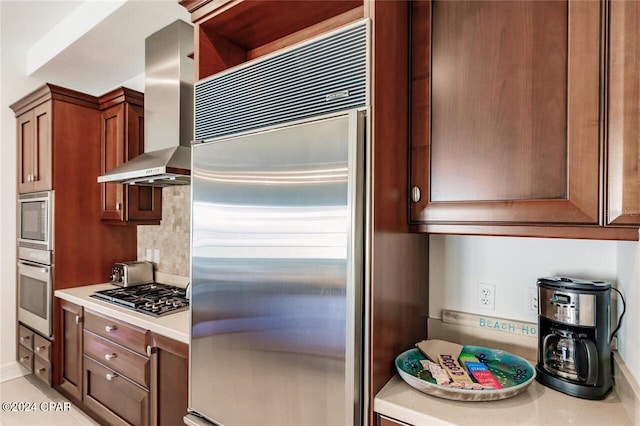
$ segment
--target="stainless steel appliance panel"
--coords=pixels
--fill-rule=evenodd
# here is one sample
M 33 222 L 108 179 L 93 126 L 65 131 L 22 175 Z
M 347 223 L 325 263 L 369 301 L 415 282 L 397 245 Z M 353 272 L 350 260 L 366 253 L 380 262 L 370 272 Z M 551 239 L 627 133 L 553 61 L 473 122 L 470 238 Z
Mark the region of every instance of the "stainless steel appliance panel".
M 53 229 L 52 225 L 53 211 L 53 203 L 54 195 L 53 191 L 46 191 L 18 195 L 18 246 L 42 250 L 52 250 L 53 242 Z
M 48 337 L 52 336 L 52 266 L 45 265 L 24 261 L 18 261 L 18 318 L 20 322 L 34 329 L 43 335 Z
M 220 425 L 353 425 L 361 422 L 362 282 L 362 179 L 363 113 L 352 111 L 347 113 L 193 147 L 192 190 L 192 304 L 190 409 Z
M 541 287 L 539 289 L 540 315 L 553 321 L 565 324 L 591 327 L 595 326 L 595 295 L 582 292 L 565 290 L 567 289 L 558 290 Z

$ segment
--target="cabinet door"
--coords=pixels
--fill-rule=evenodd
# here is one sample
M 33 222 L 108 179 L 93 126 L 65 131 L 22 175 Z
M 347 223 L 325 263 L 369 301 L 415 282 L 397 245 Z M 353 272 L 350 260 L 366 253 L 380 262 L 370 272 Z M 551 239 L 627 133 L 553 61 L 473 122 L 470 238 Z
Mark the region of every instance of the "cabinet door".
M 117 104 L 103 111 L 101 115 L 101 141 L 102 145 L 101 168 L 101 173 L 104 173 L 122 164 L 125 160 L 125 135 L 124 131 L 125 121 L 125 109 L 124 104 Z M 114 183 L 103 183 L 101 191 L 101 218 L 104 220 L 124 221 L 125 217 L 124 195 L 124 188 L 122 184 Z
M 182 424 L 182 419 L 187 412 L 188 400 L 188 345 L 165 337 L 154 335 L 151 357 L 151 426 L 169 426 Z
M 62 332 L 61 336 L 56 338 L 56 345 L 59 345 L 60 361 L 60 365 L 54 365 L 55 375 L 59 378 L 57 390 L 61 393 L 69 398 L 74 403 L 79 404 L 82 399 L 82 340 L 83 318 L 83 307 L 64 300 L 60 300 L 60 308 L 59 316 L 61 323 L 60 329 Z
M 159 221 L 161 218 L 161 203 L 162 189 L 143 186 L 131 186 L 127 185 L 127 220 L 134 221 L 147 221 L 152 220 Z M 144 152 L 144 109 L 138 105 L 127 104 L 127 150 L 129 159 L 133 158 Z
M 52 189 L 52 173 L 51 150 L 52 146 L 51 129 L 51 102 L 46 102 L 21 115 L 17 119 L 18 163 L 18 191 L 21 193 L 50 190 Z
M 617 225 L 640 225 L 640 1 L 613 1 L 608 3 L 610 8 L 609 86 L 608 107 L 608 165 L 607 172 L 608 196 L 607 223 Z
M 105 109 L 102 113 L 102 173 L 108 171 L 134 158 L 144 152 L 144 107 L 123 102 Z M 102 219 L 120 224 L 130 221 L 140 223 L 158 223 L 161 218 L 161 188 L 144 187 L 124 185 L 119 183 L 107 183 L 102 185 Z
M 110 425 L 120 425 L 149 426 L 149 396 L 148 391 L 115 372 L 101 365 L 86 355 L 84 361 L 84 387 L 83 402 L 85 407 Z
M 472 0 L 454 1 L 413 2 L 412 67 L 412 133 L 411 166 L 412 196 L 411 219 L 419 223 L 550 224 L 596 224 L 600 223 L 600 88 L 601 6 L 599 2 L 564 1 L 504 2 Z
M 17 117 L 17 131 L 18 153 L 18 193 L 31 192 L 33 187 L 32 181 L 34 153 L 34 116 L 33 109 Z
M 377 426 L 407 426 L 407 424 L 398 421 L 378 414 L 377 417 Z

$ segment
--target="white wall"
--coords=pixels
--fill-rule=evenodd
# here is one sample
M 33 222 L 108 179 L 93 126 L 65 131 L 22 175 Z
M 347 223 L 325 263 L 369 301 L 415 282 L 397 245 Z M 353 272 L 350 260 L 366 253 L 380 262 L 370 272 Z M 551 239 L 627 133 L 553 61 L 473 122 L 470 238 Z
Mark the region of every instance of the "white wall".
M 527 288 L 536 288 L 536 278 L 557 275 L 591 279 L 602 279 L 611 281 L 625 292 L 628 310 L 619 333 L 620 354 L 638 379 L 640 375 L 640 360 L 632 349 L 639 347 L 638 329 L 640 318 L 634 306 L 640 306 L 639 270 L 640 250 L 637 243 L 631 242 L 499 237 L 481 237 L 432 235 L 430 241 L 429 317 L 440 319 L 442 309 L 447 309 L 522 321 L 537 322 L 537 316 L 528 309 Z M 477 292 L 478 283 L 495 284 L 495 310 L 491 311 L 478 307 Z
M 26 60 L 26 52 L 13 44 L 7 43 L 5 37 L 0 37 L 0 155 L 0 199 L 2 203 L 0 210 L 0 341 L 0 382 L 22 374 L 16 360 L 16 290 L 16 203 L 12 201 L 16 199 L 17 174 L 16 167 L 16 126 L 15 116 L 9 105 L 44 83 L 40 80 L 26 77 L 22 66 Z M 0 31 L 10 17 L 2 13 L 2 7 L 4 2 L 0 1 Z
M 619 347 L 619 353 L 624 360 L 629 369 L 634 375 L 636 381 L 640 382 L 640 358 L 638 355 L 638 348 L 640 348 L 640 313 L 638 308 L 640 307 L 640 243 L 636 242 L 617 242 L 617 249 L 618 287 L 622 292 L 626 300 L 627 310 L 625 316 L 622 321 L 622 325 L 618 333 Z

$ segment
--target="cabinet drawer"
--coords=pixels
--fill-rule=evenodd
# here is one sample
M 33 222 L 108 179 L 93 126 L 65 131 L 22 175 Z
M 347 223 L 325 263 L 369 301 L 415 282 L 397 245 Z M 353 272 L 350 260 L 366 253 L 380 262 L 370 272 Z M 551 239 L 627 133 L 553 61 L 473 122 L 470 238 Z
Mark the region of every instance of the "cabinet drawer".
M 149 395 L 148 391 L 100 364 L 85 355 L 84 360 L 84 379 L 83 402 L 86 407 L 110 425 L 124 425 L 145 426 L 149 425 Z
M 52 342 L 42 337 L 37 334 L 34 334 L 33 339 L 33 347 L 34 355 L 39 358 L 45 363 L 47 364 L 51 363 L 51 358 Z
M 33 349 L 33 339 L 34 333 L 30 330 L 24 326 L 20 326 L 19 329 L 19 341 L 21 345 L 31 350 Z
M 84 348 L 83 353 L 109 368 L 147 388 L 149 387 L 149 359 L 129 350 L 110 341 L 85 330 L 84 329 L 83 342 Z
M 52 371 L 51 366 L 49 363 L 42 360 L 36 356 L 33 361 L 34 367 L 33 372 L 35 376 L 46 383 L 51 387 L 52 379 Z
M 112 341 L 141 354 L 146 354 L 146 350 L 149 340 L 147 331 L 111 318 L 103 316 L 89 311 L 85 311 L 85 318 L 84 329 Z
M 18 361 L 31 372 L 33 372 L 33 353 L 28 349 L 22 346 L 19 346 L 18 357 Z

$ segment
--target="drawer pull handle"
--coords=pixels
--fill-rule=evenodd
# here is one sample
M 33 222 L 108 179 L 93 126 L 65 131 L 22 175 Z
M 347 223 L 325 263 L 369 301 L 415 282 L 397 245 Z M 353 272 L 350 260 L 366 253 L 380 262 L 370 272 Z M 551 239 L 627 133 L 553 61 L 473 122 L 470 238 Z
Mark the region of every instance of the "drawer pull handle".
M 83 317 L 79 315 L 75 315 L 75 321 L 76 325 L 81 324 L 79 323 L 83 322 Z
M 30 336 L 21 336 L 20 339 L 21 342 L 24 342 L 30 340 Z
M 115 325 L 111 325 L 113 326 L 105 326 L 105 331 L 107 332 L 111 332 L 117 330 L 117 326 Z
M 40 352 L 46 350 L 47 347 L 45 346 L 39 346 L 41 347 L 36 347 L 35 350 L 36 352 Z
M 104 357 L 106 360 L 111 360 L 117 358 L 117 354 L 113 353 L 114 354 L 105 354 Z
M 105 377 L 108 381 L 112 381 L 114 378 L 118 377 L 118 375 L 114 373 L 115 374 L 109 373 L 107 373 Z
M 37 374 L 41 374 L 47 371 L 47 369 L 45 368 L 41 368 L 37 370 L 36 371 Z
M 30 356 L 24 356 L 20 358 L 20 361 L 28 361 L 30 358 Z

